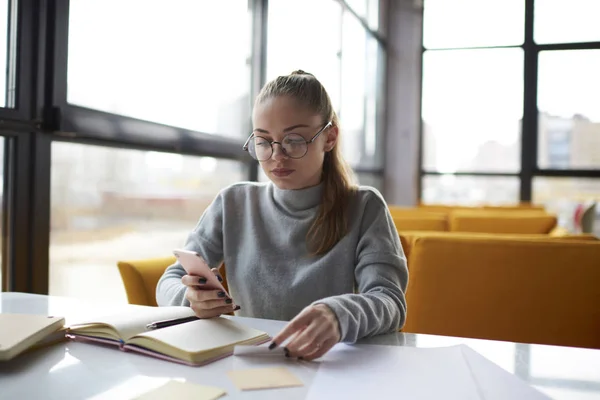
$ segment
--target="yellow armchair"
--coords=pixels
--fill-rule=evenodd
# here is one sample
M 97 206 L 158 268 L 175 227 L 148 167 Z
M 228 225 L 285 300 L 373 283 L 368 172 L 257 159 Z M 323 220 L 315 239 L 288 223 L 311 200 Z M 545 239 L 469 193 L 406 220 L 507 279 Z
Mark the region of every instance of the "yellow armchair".
M 176 261 L 175 256 L 169 257 L 127 261 L 119 261 L 117 264 L 125 289 L 129 304 L 145 305 L 148 306 L 157 306 L 155 294 L 158 281 L 167 267 Z
M 600 348 L 600 259 L 600 244 L 596 241 L 557 241 L 452 237 L 419 237 L 414 242 L 409 261 L 411 274 L 407 291 L 408 312 L 404 332 L 419 333 L 566 346 Z

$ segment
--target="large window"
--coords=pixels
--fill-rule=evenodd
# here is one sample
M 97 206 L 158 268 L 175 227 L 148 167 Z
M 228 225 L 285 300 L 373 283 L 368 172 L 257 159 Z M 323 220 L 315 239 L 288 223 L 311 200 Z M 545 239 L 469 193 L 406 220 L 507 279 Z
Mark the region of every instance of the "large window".
M 428 0 L 424 2 L 422 109 L 422 199 L 426 202 L 460 203 L 464 204 L 533 202 L 545 204 L 548 210 L 558 213 L 560 225 L 571 229 L 575 210 L 600 199 L 600 96 L 600 27 L 596 18 L 600 10 L 600 2 L 593 0 L 556 1 L 548 0 L 464 0 L 458 1 Z
M 120 0 L 91 1 L 87 0 L 72 0 L 70 4 L 69 33 L 68 86 L 67 99 L 69 103 L 89 108 L 198 131 L 240 138 L 246 135 L 249 127 L 250 96 L 251 18 L 248 1 L 209 1 L 187 0 L 178 1 L 176 6 L 164 1 Z
M 245 179 L 244 170 L 239 162 L 150 151 L 128 150 L 59 142 L 52 145 L 50 279 L 50 294 L 108 301 L 126 301 L 123 286 L 116 265 L 116 261 L 170 256 L 174 248 L 181 247 L 200 216 L 223 186 Z

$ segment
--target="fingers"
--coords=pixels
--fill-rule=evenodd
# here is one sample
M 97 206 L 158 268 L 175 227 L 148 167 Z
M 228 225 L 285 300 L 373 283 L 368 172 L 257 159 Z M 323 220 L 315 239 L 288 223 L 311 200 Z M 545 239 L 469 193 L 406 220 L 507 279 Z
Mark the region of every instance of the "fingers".
M 231 300 L 225 292 L 217 290 L 205 290 L 197 289 L 193 287 L 188 287 L 186 293 L 186 299 L 192 302 L 205 302 L 213 300 L 218 300 L 222 301 Z
M 192 286 L 190 287 L 196 286 L 200 286 L 207 283 L 207 279 L 203 277 L 196 276 L 190 275 L 184 275 L 181 279 L 182 283 L 186 286 Z
M 311 307 L 305 309 L 287 324 L 281 332 L 273 338 L 272 342 L 269 348 L 274 348 L 284 342 L 294 334 L 298 331 L 304 329 L 308 324 L 311 320 Z
M 218 268 L 212 268 L 211 270 L 216 276 L 219 281 L 219 282 L 223 282 L 223 279 L 218 270 Z
M 328 330 L 326 326 L 320 326 L 316 324 L 310 324 L 307 328 L 297 333 L 289 342 L 285 347 L 286 351 L 290 356 L 297 357 L 303 357 L 316 352 L 319 350 L 322 343 L 329 339 Z
M 234 306 L 232 305 L 223 306 L 211 309 L 205 309 L 197 307 L 202 303 L 194 303 L 190 305 L 192 309 L 198 317 L 203 319 L 217 317 L 223 314 L 230 313 L 235 310 Z

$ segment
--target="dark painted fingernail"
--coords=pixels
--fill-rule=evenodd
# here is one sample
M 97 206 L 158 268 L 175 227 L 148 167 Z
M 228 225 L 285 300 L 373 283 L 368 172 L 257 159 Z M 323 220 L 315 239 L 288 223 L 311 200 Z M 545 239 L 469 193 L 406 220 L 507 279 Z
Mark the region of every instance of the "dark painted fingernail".
M 290 357 L 290 352 L 288 348 L 286 347 L 284 347 L 285 357 Z
M 198 279 L 198 282 L 201 284 L 205 284 L 207 283 L 207 279 L 203 277 L 202 277 Z
M 226 296 L 225 292 L 221 291 L 217 293 L 218 297 L 222 297 L 221 298 Z
M 218 280 L 221 282 L 223 282 L 223 280 L 221 276 L 219 275 L 217 275 Z
M 241 309 L 241 308 L 238 304 L 234 309 L 233 311 L 236 311 Z
M 232 299 L 227 299 L 225 300 L 226 304 L 232 304 Z
M 303 357 L 299 357 L 296 359 L 300 360 L 304 360 L 304 358 Z
M 273 350 L 277 345 L 277 343 L 273 342 L 268 346 L 269 351 L 270 350 Z

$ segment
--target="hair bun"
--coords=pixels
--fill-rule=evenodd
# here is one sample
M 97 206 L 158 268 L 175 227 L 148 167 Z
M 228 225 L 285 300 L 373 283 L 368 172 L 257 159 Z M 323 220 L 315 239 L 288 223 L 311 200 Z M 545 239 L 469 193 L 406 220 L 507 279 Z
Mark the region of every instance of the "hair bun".
M 313 76 L 313 75 L 309 73 L 304 71 L 304 70 L 299 69 L 292 72 L 291 75 L 302 75 Z

